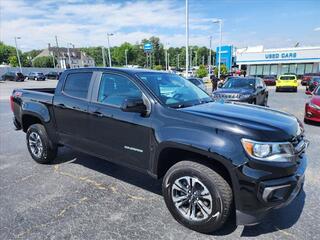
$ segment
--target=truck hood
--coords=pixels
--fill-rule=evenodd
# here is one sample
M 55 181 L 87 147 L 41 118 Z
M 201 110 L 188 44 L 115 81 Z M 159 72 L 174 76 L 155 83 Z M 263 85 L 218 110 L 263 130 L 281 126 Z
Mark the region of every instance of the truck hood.
M 267 141 L 288 141 L 301 134 L 303 130 L 297 118 L 292 115 L 279 111 L 263 107 L 248 104 L 238 103 L 214 102 L 209 103 L 181 109 L 181 111 L 206 118 L 214 121 L 215 128 L 224 130 L 234 132 L 242 136 L 252 137 L 256 140 Z

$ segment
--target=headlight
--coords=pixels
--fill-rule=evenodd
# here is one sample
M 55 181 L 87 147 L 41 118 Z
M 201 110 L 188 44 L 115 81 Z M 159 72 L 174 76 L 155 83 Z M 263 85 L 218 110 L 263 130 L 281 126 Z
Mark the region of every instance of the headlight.
M 285 162 L 290 162 L 292 158 L 293 156 L 294 158 L 294 148 L 291 143 L 287 142 L 259 142 L 247 139 L 242 139 L 241 141 L 244 148 L 247 154 L 251 157 L 255 159 L 264 161 Z
M 309 102 L 309 106 L 318 110 L 320 110 L 320 106 L 313 104 L 315 103 Z

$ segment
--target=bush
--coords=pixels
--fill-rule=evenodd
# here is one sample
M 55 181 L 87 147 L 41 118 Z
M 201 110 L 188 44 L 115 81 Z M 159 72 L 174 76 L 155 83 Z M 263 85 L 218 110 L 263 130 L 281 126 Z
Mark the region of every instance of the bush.
M 226 66 L 227 65 L 221 64 L 221 65 L 220 69 L 221 67 L 220 74 L 221 75 L 226 75 L 228 72 L 228 70 Z M 216 76 L 218 76 L 218 68 L 220 67 L 216 67 L 214 70 L 215 77 Z
M 152 68 L 155 70 L 162 70 L 162 65 L 156 65 Z
M 204 65 L 200 65 L 198 70 L 196 71 L 196 75 L 198 78 L 202 78 L 207 76 L 208 74 L 208 72 Z

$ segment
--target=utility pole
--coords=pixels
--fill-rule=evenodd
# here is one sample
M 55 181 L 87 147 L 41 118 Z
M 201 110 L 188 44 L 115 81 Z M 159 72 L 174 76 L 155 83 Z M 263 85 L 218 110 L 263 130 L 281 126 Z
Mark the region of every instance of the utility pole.
M 180 54 L 178 54 L 177 57 L 177 69 L 179 69 L 179 62 Z
M 204 65 L 205 57 L 206 56 L 202 56 L 202 65 Z
M 110 46 L 110 42 L 109 37 L 115 35 L 112 33 L 107 33 L 108 45 L 108 53 L 109 63 L 109 67 L 112 67 L 111 57 Z
M 101 48 L 102 52 L 103 66 L 106 67 L 105 55 L 105 51 L 103 45 Z
M 127 56 L 128 49 L 125 49 L 125 61 L 126 67 L 128 67 L 128 63 Z
M 192 53 L 193 55 L 192 49 L 194 48 L 190 47 L 190 70 L 192 70 L 193 66 L 193 61 L 192 56 L 193 58 Z
M 168 67 L 168 71 L 170 67 L 170 53 L 167 53 L 168 61 L 167 59 Z
M 168 71 L 168 65 L 169 67 L 168 58 L 168 49 L 169 43 L 166 43 L 164 48 L 165 52 L 165 59 L 166 71 Z
M 18 50 L 17 39 L 21 39 L 21 37 L 14 37 L 15 41 L 16 51 L 19 65 L 20 73 L 22 73 L 22 69 L 21 64 L 19 52 Z
M 60 68 L 62 68 L 60 60 L 60 54 L 58 40 L 57 35 L 55 35 L 55 40 L 57 49 L 58 63 L 58 67 L 60 63 Z
M 198 55 L 196 50 L 195 53 L 195 65 L 198 66 Z
M 189 4 L 188 0 L 185 1 L 186 13 L 186 20 L 185 18 L 186 27 L 185 31 L 186 31 L 185 39 L 186 43 L 186 77 L 188 77 L 189 63 L 189 50 L 188 52 L 189 44 Z
M 208 61 L 209 69 L 209 77 L 211 73 L 211 68 L 212 62 L 211 64 L 212 59 L 212 55 L 211 57 L 212 51 L 212 36 L 210 36 L 209 51 L 209 57 Z
M 70 51 L 69 44 L 72 45 L 71 43 L 67 43 L 68 59 L 69 64 L 69 68 L 71 68 L 71 60 Z

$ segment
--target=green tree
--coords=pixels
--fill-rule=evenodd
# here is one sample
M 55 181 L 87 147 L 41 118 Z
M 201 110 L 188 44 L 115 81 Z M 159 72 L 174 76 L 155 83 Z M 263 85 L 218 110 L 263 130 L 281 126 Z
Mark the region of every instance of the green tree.
M 228 70 L 226 66 L 227 65 L 221 64 L 221 65 L 220 69 L 221 67 L 220 74 L 222 75 L 226 75 L 228 72 Z M 216 67 L 214 70 L 214 74 L 217 76 L 218 75 L 218 71 L 219 67 Z
M 205 66 L 204 65 L 200 65 L 198 70 L 196 72 L 197 77 L 202 78 L 207 76 L 208 74 L 208 72 Z
M 13 56 L 16 56 L 16 51 L 14 47 L 7 45 L 2 42 L 0 42 L 0 64 L 4 62 L 5 63 L 10 63 L 9 58 Z M 13 61 L 13 57 L 11 60 Z
M 46 68 L 46 67 L 50 68 L 54 67 L 52 59 L 52 57 L 44 56 L 36 58 L 33 61 L 33 66 L 35 67 Z
M 8 60 L 9 64 L 13 67 L 15 67 L 19 66 L 18 60 L 16 56 L 12 55 L 13 56 L 9 56 Z

